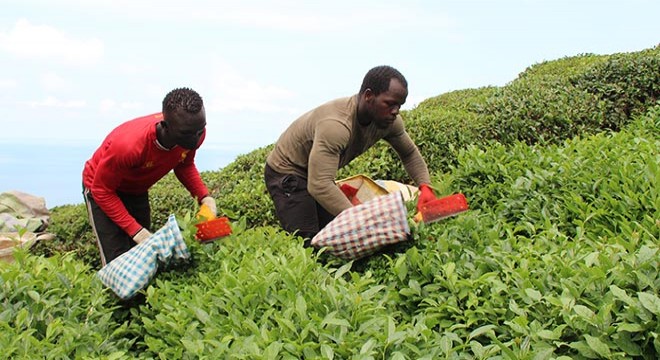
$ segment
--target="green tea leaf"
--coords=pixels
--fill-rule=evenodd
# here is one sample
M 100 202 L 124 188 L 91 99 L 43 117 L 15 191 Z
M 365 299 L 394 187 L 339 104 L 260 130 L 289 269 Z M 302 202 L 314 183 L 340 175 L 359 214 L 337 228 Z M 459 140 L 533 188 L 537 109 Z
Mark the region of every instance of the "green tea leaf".
M 642 350 L 641 346 L 633 341 L 629 333 L 624 332 L 620 332 L 617 337 L 613 337 L 613 340 L 616 345 L 628 355 L 633 356 L 638 356 L 642 355 Z
M 634 304 L 634 299 L 627 294 L 624 290 L 620 288 L 615 285 L 611 285 L 609 288 L 613 295 L 618 299 L 622 301 L 628 305 L 630 305 Z
M 610 349 L 607 344 L 606 344 L 599 339 L 599 338 L 591 336 L 587 334 L 584 335 L 584 336 L 589 347 L 602 357 L 609 358 L 611 354 Z
M 352 262 L 347 262 L 347 263 L 343 265 L 335 272 L 334 279 L 337 280 L 339 279 L 346 273 L 350 270 L 352 266 Z
M 107 360 L 115 360 L 129 358 L 127 353 L 123 351 L 117 351 L 112 353 L 107 356 Z
M 495 325 L 486 325 L 478 328 L 474 330 L 469 334 L 468 339 L 469 340 L 480 336 L 487 333 L 493 336 L 494 336 L 494 334 L 493 330 L 497 328 Z
M 334 352 L 332 348 L 326 344 L 321 344 L 320 350 L 322 355 L 324 359 L 333 360 L 334 358 Z
M 370 339 L 366 341 L 361 348 L 359 353 L 362 354 L 367 354 L 371 353 L 372 350 L 376 344 L 375 340 L 374 339 Z
M 526 288 L 525 291 L 526 295 L 535 301 L 539 301 L 541 300 L 543 296 L 542 295 L 538 290 L 530 288 Z
M 555 349 L 551 347 L 547 347 L 549 348 L 540 349 L 534 352 L 534 355 L 533 360 L 538 360 L 551 359 Z
M 35 301 L 37 301 L 37 302 L 41 299 L 40 294 L 33 290 L 29 290 L 28 292 L 27 290 L 27 295 Z
M 659 251 L 657 247 L 653 248 L 650 247 L 646 245 L 643 245 L 639 250 L 637 254 L 637 261 L 640 263 L 644 263 L 652 259 L 657 258 L 658 251 Z
M 577 315 L 578 314 L 581 318 L 591 321 L 595 317 L 595 313 L 590 309 L 585 306 L 581 305 L 575 305 L 573 309 Z
M 197 318 L 204 324 L 205 324 L 209 323 L 211 319 L 210 318 L 209 314 L 204 310 L 200 308 L 195 308 L 195 311 L 194 309 Z
M 638 292 L 638 297 L 642 305 L 648 310 L 657 316 L 660 316 L 660 298 L 653 294 L 645 292 Z
M 406 260 L 407 260 L 406 256 L 405 255 L 397 258 L 394 267 L 395 274 L 396 274 L 399 281 L 404 281 L 408 273 L 408 268 Z
M 624 323 L 617 326 L 616 329 L 617 332 L 625 331 L 628 332 L 640 332 L 644 330 L 644 328 L 641 324 L 633 323 Z
M 440 348 L 445 355 L 449 355 L 453 347 L 453 343 L 452 339 L 448 336 L 447 335 L 443 335 L 440 340 Z
M 580 355 L 581 355 L 587 358 L 598 358 L 598 354 L 590 347 L 586 341 L 576 341 L 578 342 L 573 342 L 568 345 L 569 347 L 574 349 L 578 351 Z
M 329 318 L 331 319 L 326 319 L 323 321 L 323 325 L 333 325 L 345 327 L 350 327 L 350 323 L 347 320 L 343 319 L 333 318 Z
M 559 338 L 553 331 L 547 330 L 541 330 L 537 332 L 537 334 L 540 338 L 548 340 L 558 340 Z
M 279 341 L 274 341 L 269 344 L 264 351 L 263 355 L 265 360 L 266 359 L 278 359 L 278 356 L 283 346 L 283 344 Z
M 295 307 L 297 315 L 302 319 L 306 319 L 308 318 L 307 311 L 307 305 L 305 299 L 302 295 L 298 294 L 296 297 Z

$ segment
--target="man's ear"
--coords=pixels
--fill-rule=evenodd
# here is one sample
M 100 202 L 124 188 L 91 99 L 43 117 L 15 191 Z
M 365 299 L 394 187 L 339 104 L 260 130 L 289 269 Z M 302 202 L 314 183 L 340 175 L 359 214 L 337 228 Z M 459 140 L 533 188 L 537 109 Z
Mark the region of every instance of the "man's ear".
M 367 101 L 371 101 L 375 96 L 373 91 L 369 88 L 368 88 L 364 90 L 363 95 L 365 100 Z
M 164 120 L 160 122 L 160 124 L 163 129 L 167 129 L 168 125 L 166 121 L 165 122 Z

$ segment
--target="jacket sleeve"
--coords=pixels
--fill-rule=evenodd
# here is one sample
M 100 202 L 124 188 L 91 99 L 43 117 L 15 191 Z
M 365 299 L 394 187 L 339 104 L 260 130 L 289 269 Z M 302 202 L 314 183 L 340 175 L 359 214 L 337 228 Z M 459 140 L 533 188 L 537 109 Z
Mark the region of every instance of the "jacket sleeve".
M 403 122 L 400 117 L 393 125 L 391 134 L 384 138 L 393 148 L 397 153 L 401 160 L 407 173 L 419 187 L 422 184 L 430 184 L 430 174 L 426 163 L 418 149 L 404 128 Z
M 332 120 L 320 121 L 317 126 L 311 151 L 309 156 L 308 179 L 308 192 L 314 197 L 317 202 L 333 215 L 337 215 L 342 211 L 353 206 L 349 200 L 336 185 L 335 179 L 338 169 L 341 152 L 344 151 L 349 141 L 350 133 L 345 127 L 337 126 L 336 122 Z

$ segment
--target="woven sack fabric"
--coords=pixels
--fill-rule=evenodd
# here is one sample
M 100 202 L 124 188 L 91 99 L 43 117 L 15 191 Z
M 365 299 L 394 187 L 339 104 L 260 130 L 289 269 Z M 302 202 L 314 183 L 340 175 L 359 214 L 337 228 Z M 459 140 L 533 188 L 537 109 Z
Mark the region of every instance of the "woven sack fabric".
M 373 254 L 384 246 L 408 240 L 410 236 L 410 230 L 407 219 L 407 212 L 401 192 L 397 191 L 393 193 L 376 197 L 364 203 L 345 210 L 338 215 L 311 240 L 311 245 L 317 248 L 327 248 L 327 252 L 344 259 L 351 260 L 358 259 Z
M 124 300 L 132 298 L 138 292 L 147 286 L 155 274 L 160 263 L 166 264 L 172 260 L 186 260 L 190 258 L 190 253 L 185 244 L 174 215 L 170 215 L 166 225 L 153 234 L 149 238 L 113 260 L 102 268 L 97 274 L 103 284 L 109 288 L 119 297 Z

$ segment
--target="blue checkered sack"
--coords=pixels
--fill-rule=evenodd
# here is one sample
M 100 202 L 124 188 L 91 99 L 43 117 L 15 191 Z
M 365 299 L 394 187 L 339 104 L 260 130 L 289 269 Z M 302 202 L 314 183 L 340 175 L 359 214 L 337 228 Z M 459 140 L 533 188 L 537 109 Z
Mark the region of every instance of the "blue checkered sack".
M 317 248 L 325 248 L 327 252 L 344 259 L 351 260 L 358 259 L 372 254 L 387 245 L 398 243 L 410 239 L 410 230 L 407 218 L 407 212 L 401 192 L 397 191 L 386 195 L 378 196 L 364 203 L 354 206 L 343 211 L 320 231 L 311 241 L 311 245 Z
M 146 287 L 157 271 L 159 263 L 166 264 L 172 260 L 186 260 L 191 257 L 184 241 L 174 215 L 170 215 L 166 224 L 147 239 L 105 265 L 97 274 L 103 284 L 112 290 L 116 295 L 125 300 L 131 298 L 138 292 Z

